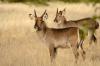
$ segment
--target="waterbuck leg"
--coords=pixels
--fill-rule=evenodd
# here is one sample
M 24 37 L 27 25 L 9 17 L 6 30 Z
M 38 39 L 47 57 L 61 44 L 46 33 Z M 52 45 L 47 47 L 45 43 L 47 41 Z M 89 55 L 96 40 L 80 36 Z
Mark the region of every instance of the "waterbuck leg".
M 84 40 L 80 40 L 79 45 L 82 50 L 83 48 L 83 44 Z M 78 46 L 78 48 L 79 48 L 79 47 Z
M 81 54 L 84 61 L 85 59 L 85 55 L 86 53 L 83 48 L 83 41 L 85 40 L 80 40 L 80 44 L 79 42 L 80 46 L 80 47 L 82 51 Z
M 75 47 L 72 47 L 73 52 L 75 57 L 75 62 L 76 64 L 79 56 L 79 54 L 77 50 L 79 48 Z
M 85 59 L 85 55 L 86 53 L 83 48 L 83 43 L 86 36 L 84 32 L 85 31 L 80 30 L 79 33 L 80 36 L 80 40 L 79 45 L 82 51 L 81 54 L 84 61 Z
M 81 55 L 82 55 L 83 60 L 85 60 L 86 54 L 84 50 L 82 49 Z
M 80 40 L 79 45 L 83 50 L 83 43 L 86 36 L 83 30 L 79 30 L 79 34 Z
M 80 47 L 84 54 L 85 54 L 85 52 L 83 48 L 83 44 L 84 40 L 80 40 L 80 44 L 79 42 Z
M 54 45 L 50 45 L 49 48 L 50 55 L 51 61 L 52 62 L 53 62 L 56 56 L 57 52 L 57 48 L 54 47 Z

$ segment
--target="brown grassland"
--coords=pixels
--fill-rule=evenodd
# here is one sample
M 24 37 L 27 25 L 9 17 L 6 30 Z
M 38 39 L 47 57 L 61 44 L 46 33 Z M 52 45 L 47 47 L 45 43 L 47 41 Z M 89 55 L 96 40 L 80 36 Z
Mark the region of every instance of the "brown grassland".
M 67 20 L 74 20 L 78 19 L 92 16 L 94 13 L 94 8 L 90 5 L 86 5 L 82 3 L 80 4 L 69 4 L 61 3 L 57 2 L 59 3 L 50 3 L 50 6 L 31 5 L 27 5 L 19 3 L 13 4 L 1 4 L 0 2 L 0 66 L 51 66 L 49 54 L 48 47 L 47 49 L 46 45 L 41 42 L 38 38 L 35 32 L 33 27 L 34 25 L 34 21 L 30 20 L 28 16 L 29 13 L 33 13 L 33 9 L 35 9 L 37 10 L 37 14 L 40 15 L 43 13 L 44 9 L 47 9 L 48 17 L 49 15 L 47 22 L 46 22 L 49 27 L 56 27 L 56 24 L 53 23 L 53 20 L 55 16 L 56 10 L 57 8 L 61 9 L 66 8 L 66 16 Z M 100 66 L 100 33 L 99 35 L 100 29 L 98 29 L 96 33 L 98 35 L 96 35 L 98 40 L 97 45 L 93 44 L 90 46 L 89 47 L 88 40 L 88 36 L 84 43 L 84 47 L 86 52 L 86 60 L 83 62 L 81 57 L 80 57 L 77 65 L 75 65 L 74 60 L 74 56 L 71 50 L 72 49 L 58 49 L 58 53 L 56 58 L 55 61 L 55 62 L 52 66 Z M 100 10 L 98 11 L 100 15 Z M 96 21 L 100 22 L 99 20 Z M 100 6 L 99 3 L 98 6 Z

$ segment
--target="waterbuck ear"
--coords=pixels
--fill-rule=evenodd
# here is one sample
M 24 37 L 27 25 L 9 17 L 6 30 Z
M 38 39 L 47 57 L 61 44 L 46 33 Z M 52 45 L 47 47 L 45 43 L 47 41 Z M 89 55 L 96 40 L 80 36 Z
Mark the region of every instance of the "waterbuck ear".
M 42 18 L 44 19 L 42 20 L 46 20 L 48 18 L 48 14 L 46 12 L 46 10 L 45 10 L 41 17 Z
M 29 17 L 32 21 L 33 19 L 33 15 L 31 14 L 29 14 Z
M 64 8 L 63 11 L 66 11 L 66 8 Z
M 43 17 L 43 19 L 44 21 L 48 19 L 48 14 L 46 12 Z
M 66 11 L 65 7 L 62 11 L 62 12 L 63 17 L 66 13 Z

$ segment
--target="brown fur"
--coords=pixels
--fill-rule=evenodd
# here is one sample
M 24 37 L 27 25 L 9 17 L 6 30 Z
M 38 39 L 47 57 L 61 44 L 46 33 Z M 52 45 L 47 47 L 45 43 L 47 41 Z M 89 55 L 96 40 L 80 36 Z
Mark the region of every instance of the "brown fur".
M 59 29 L 55 28 L 50 28 L 46 26 L 46 24 L 43 19 L 43 15 L 42 17 L 37 17 L 36 13 L 34 10 L 35 16 L 35 23 L 34 28 L 38 30 L 36 31 L 38 36 L 39 36 L 40 40 L 43 40 L 49 48 L 50 56 L 52 62 L 56 56 L 57 50 L 59 48 L 67 48 L 68 47 L 68 43 L 70 43 L 70 48 L 71 46 L 76 59 L 76 63 L 77 62 L 78 56 L 79 54 L 77 50 L 78 50 L 77 45 L 78 47 L 78 28 L 76 27 L 63 28 Z M 45 10 L 44 15 L 46 12 Z
M 90 34 L 90 40 L 89 44 L 91 44 L 93 40 L 96 44 L 97 43 L 97 39 L 94 33 L 95 33 L 96 29 L 100 28 L 99 27 L 99 23 L 97 22 L 96 21 L 96 20 L 90 17 L 89 18 L 85 18 L 77 20 L 71 21 L 73 20 L 67 21 L 66 20 L 64 15 L 62 15 L 63 11 L 59 11 L 59 13 L 57 8 L 56 18 L 55 16 L 54 22 L 58 22 L 56 23 L 60 22 L 61 23 L 57 25 L 61 25 L 63 27 L 77 27 L 83 30 L 85 30 L 85 29 L 88 30 L 87 33 L 89 32 Z M 80 38 L 82 40 L 86 39 L 84 37 L 84 39 Z M 61 13 L 61 14 L 60 15 L 60 13 Z M 84 28 L 84 27 L 85 27 L 86 28 Z M 84 34 L 84 36 L 85 36 L 85 35 Z

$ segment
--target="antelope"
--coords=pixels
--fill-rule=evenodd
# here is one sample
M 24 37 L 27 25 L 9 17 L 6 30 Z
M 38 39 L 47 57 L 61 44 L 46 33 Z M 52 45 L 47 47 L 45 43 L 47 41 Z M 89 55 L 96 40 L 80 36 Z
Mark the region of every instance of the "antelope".
M 89 32 L 90 34 L 90 39 L 89 44 L 91 44 L 93 40 L 96 44 L 97 43 L 97 39 L 95 35 L 96 30 L 99 28 L 99 24 L 98 21 L 97 23 L 95 19 L 91 18 L 86 18 L 78 20 L 73 20 L 75 21 L 70 20 L 72 21 L 67 21 L 64 15 L 65 9 L 61 11 L 60 10 L 59 12 L 57 7 L 56 17 L 54 18 L 54 22 L 59 23 L 60 23 L 61 26 L 66 27 L 73 27 L 71 26 L 76 27 L 80 28 L 79 32 L 80 42 L 79 43 L 81 48 L 83 49 L 83 46 L 82 46 L 85 39 Z M 70 24 L 69 25 L 69 23 L 70 23 Z M 77 26 L 75 26 L 75 25 L 76 25 Z
M 34 15 L 35 19 L 35 22 L 34 29 L 36 29 L 36 32 L 37 34 L 41 41 L 42 39 L 43 43 L 44 41 L 49 50 L 51 62 L 55 59 L 57 53 L 57 49 L 60 48 L 70 48 L 68 47 L 72 48 L 73 53 L 75 57 L 75 62 L 77 62 L 79 56 L 78 47 L 79 43 L 78 45 L 78 28 L 77 27 L 73 27 L 61 28 L 57 29 L 59 28 L 49 28 L 46 24 L 45 19 L 48 18 L 44 16 L 47 16 L 46 9 L 44 12 L 40 17 L 38 17 L 35 10 L 34 9 L 34 13 L 35 17 Z M 30 15 L 32 15 L 33 14 L 29 14 L 30 17 L 34 17 Z M 84 56 L 85 58 L 85 55 Z

